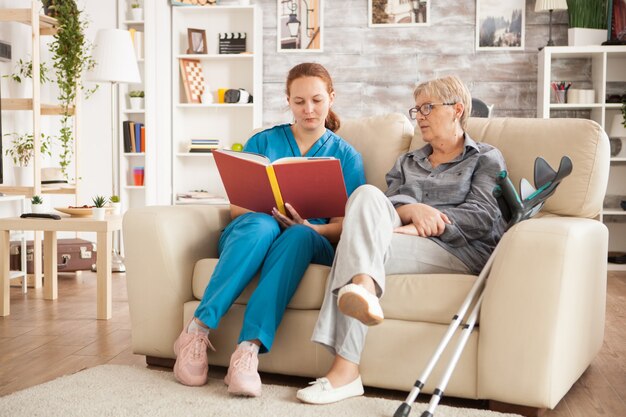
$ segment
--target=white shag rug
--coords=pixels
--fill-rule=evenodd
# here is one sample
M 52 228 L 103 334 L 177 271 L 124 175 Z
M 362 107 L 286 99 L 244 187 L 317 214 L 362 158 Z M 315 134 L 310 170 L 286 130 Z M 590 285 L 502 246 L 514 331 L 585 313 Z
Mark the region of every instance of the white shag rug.
M 320 406 L 302 404 L 295 397 L 297 388 L 274 385 L 264 385 L 262 397 L 256 398 L 230 397 L 222 380 L 210 379 L 208 384 L 202 387 L 187 387 L 176 382 L 172 372 L 159 371 L 136 367 L 116 365 L 101 365 L 8 395 L 0 398 L 0 416 L 14 417 L 23 416 L 81 416 L 110 416 L 117 417 L 128 416 L 171 417 L 175 416 L 256 417 L 304 417 L 315 416 L 352 417 L 359 416 L 392 417 L 400 402 L 381 398 L 359 397 L 333 404 Z M 498 413 L 482 410 L 438 406 L 435 416 L 440 417 L 513 417 L 518 415 Z M 420 416 L 427 404 L 414 404 L 410 416 Z

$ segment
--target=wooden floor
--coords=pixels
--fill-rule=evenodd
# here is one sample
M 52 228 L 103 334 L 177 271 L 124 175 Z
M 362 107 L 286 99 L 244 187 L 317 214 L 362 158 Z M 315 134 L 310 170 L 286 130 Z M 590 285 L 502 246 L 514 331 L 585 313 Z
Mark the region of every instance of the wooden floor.
M 94 273 L 84 272 L 78 275 L 70 274 L 59 274 L 59 299 L 55 301 L 43 300 L 43 290 L 29 289 L 28 295 L 23 295 L 17 287 L 11 288 L 11 316 L 0 317 L 0 396 L 48 381 L 60 376 L 102 364 L 121 364 L 145 366 L 144 357 L 132 354 L 130 346 L 130 323 L 124 274 L 113 274 L 113 319 L 106 321 L 96 320 L 96 278 Z M 609 272 L 605 342 L 602 350 L 589 368 L 554 410 L 550 410 L 544 415 L 554 417 L 626 416 L 626 272 Z M 263 374 L 263 381 L 269 383 L 280 383 L 296 386 L 306 386 L 306 379 Z M 366 389 L 368 394 L 403 400 L 407 393 L 374 389 Z M 443 404 L 482 408 L 484 402 L 453 399 L 447 399 Z M 212 376 L 223 377 L 224 369 L 212 368 Z M 427 396 L 418 398 L 427 402 Z

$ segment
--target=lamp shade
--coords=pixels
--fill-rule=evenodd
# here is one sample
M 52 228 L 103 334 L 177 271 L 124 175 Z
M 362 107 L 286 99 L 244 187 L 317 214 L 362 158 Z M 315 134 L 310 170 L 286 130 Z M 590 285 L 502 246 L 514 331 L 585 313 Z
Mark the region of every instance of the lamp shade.
M 623 123 L 624 120 L 622 115 L 618 114 L 613 117 L 612 123 L 608 133 L 609 137 L 614 138 L 626 138 L 626 128 Z
M 568 9 L 566 0 L 536 0 L 535 7 L 535 12 L 543 11 L 556 10 L 564 10 Z
M 118 29 L 102 29 L 97 32 L 92 56 L 96 63 L 95 68 L 87 74 L 87 79 L 91 81 L 100 82 L 139 83 L 141 82 L 137 61 L 129 31 Z

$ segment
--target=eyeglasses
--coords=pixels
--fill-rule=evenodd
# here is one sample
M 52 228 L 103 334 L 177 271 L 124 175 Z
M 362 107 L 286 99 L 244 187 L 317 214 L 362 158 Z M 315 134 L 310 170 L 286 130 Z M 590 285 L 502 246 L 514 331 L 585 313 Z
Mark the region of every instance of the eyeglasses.
M 417 116 L 418 111 L 419 112 L 424 116 L 429 116 L 431 113 L 434 106 L 443 105 L 447 106 L 457 104 L 455 103 L 425 103 L 423 105 L 409 109 L 409 115 L 412 120 L 415 120 Z

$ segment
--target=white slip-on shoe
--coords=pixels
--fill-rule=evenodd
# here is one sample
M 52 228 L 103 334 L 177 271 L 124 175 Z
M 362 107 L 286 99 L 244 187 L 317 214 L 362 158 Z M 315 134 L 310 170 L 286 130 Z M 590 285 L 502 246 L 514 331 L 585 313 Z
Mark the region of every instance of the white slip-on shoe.
M 356 284 L 348 284 L 339 290 L 337 303 L 340 311 L 346 315 L 354 318 L 369 326 L 380 324 L 384 319 L 384 314 L 377 297 L 366 290 L 363 286 Z
M 337 388 L 333 388 L 329 380 L 325 377 L 319 378 L 315 381 L 310 383 L 309 387 L 297 391 L 296 397 L 303 402 L 311 404 L 327 404 L 337 402 L 349 398 L 364 395 L 364 390 L 360 376 L 352 382 Z

